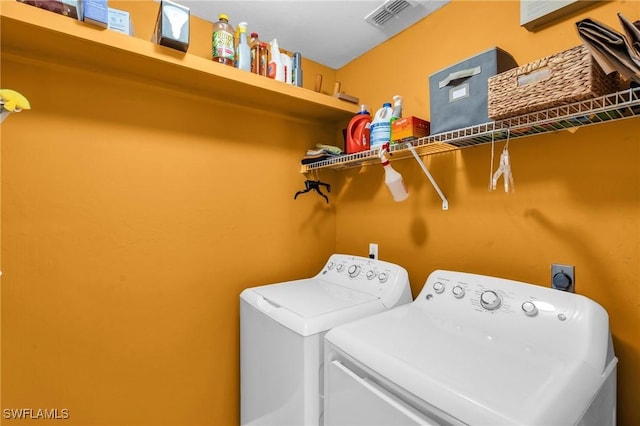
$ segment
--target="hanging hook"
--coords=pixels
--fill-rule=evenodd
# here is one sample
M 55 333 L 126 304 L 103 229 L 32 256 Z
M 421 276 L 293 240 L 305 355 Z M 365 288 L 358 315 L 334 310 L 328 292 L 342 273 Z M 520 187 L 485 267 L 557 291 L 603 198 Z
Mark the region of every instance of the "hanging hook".
M 505 192 L 515 191 L 513 176 L 511 169 L 511 165 L 509 153 L 508 148 L 510 137 L 510 130 L 511 129 L 507 128 L 507 140 L 504 147 L 500 157 L 500 163 L 498 168 L 493 175 L 491 183 L 491 189 L 494 190 L 496 189 L 498 179 L 503 175 Z M 492 163 L 493 161 L 493 146 L 492 148 Z M 493 142 L 493 135 L 492 137 L 492 144 Z
M 326 187 L 327 191 L 331 192 L 330 184 L 322 182 L 318 180 L 311 180 L 307 179 L 305 182 L 305 189 L 297 192 L 294 196 L 294 199 L 297 199 L 298 196 L 313 190 L 326 200 L 327 203 L 329 203 L 328 197 L 322 191 L 321 186 Z

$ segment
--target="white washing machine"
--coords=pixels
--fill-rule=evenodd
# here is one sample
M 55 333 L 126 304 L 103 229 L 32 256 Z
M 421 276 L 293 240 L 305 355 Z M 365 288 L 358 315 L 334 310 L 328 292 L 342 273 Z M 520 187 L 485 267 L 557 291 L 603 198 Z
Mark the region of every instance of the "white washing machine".
M 546 425 L 616 425 L 616 366 L 607 313 L 599 304 L 583 296 L 514 281 L 465 273 L 438 270 L 432 273 L 414 302 L 383 313 L 337 327 L 325 335 L 325 425 Z
M 250 288 L 243 291 L 240 296 L 241 425 L 322 425 L 324 336 L 328 330 L 340 324 L 385 311 L 398 305 L 409 303 L 412 299 L 407 271 L 398 265 L 378 260 L 333 253 L 319 273 L 311 278 Z

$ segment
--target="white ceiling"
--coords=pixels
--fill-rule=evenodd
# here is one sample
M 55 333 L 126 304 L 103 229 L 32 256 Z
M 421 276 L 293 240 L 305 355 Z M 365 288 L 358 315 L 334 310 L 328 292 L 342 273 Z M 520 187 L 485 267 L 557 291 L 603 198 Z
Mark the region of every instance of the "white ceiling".
M 238 23 L 244 21 L 248 23 L 248 32 L 258 32 L 260 40 L 268 42 L 277 37 L 279 46 L 291 52 L 300 52 L 302 56 L 334 69 L 340 68 L 369 50 L 414 24 L 451 0 L 448 0 L 308 0 L 172 0 L 189 8 L 192 15 L 213 22 L 218 21 L 218 15 L 222 13 L 227 14 L 234 29 Z M 383 5 L 389 10 L 402 10 L 382 26 L 375 26 L 365 21 L 365 17 Z

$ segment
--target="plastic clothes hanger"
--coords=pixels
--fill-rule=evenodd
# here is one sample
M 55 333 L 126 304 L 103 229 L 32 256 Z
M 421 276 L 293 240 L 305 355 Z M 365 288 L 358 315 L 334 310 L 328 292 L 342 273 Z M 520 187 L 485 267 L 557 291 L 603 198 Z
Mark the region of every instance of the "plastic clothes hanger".
M 491 185 L 490 189 L 495 190 L 496 188 L 498 179 L 503 175 L 505 192 L 514 191 L 515 188 L 511 166 L 510 158 L 508 149 L 510 133 L 510 129 L 507 129 L 507 141 L 504 147 L 500 157 L 500 163 L 498 168 L 493 175 L 491 181 Z M 492 168 L 493 166 L 493 146 L 492 148 Z M 493 142 L 493 134 L 492 136 L 492 144 Z
M 330 184 L 322 182 L 318 180 L 311 180 L 307 179 L 305 182 L 305 189 L 297 192 L 294 196 L 294 200 L 300 195 L 309 192 L 313 190 L 326 200 L 327 204 L 329 202 L 328 196 L 323 193 L 321 188 L 322 186 L 326 187 L 327 191 L 331 192 Z

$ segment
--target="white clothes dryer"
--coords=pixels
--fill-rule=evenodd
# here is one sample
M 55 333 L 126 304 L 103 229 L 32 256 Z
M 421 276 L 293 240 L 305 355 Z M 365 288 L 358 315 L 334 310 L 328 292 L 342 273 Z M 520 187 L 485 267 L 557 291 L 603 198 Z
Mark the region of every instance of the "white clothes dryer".
M 325 425 L 531 425 L 579 425 L 616 426 L 616 366 L 607 313 L 599 304 L 583 296 L 510 280 L 465 273 L 437 270 L 430 275 L 415 301 L 392 310 L 336 327 L 325 335 Z
M 240 294 L 240 327 L 241 425 L 322 425 L 324 336 L 331 327 L 388 310 L 398 305 L 411 302 L 412 298 L 407 271 L 398 265 L 378 260 L 341 254 L 333 254 L 319 273 L 311 278 L 267 285 L 246 289 Z

